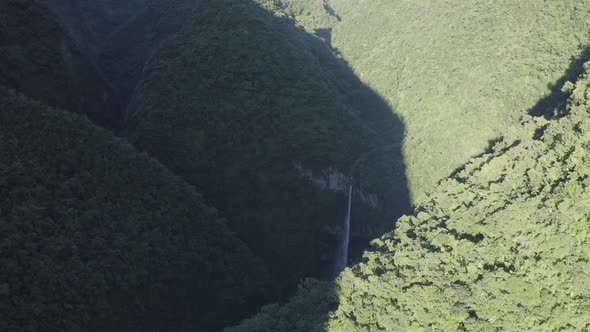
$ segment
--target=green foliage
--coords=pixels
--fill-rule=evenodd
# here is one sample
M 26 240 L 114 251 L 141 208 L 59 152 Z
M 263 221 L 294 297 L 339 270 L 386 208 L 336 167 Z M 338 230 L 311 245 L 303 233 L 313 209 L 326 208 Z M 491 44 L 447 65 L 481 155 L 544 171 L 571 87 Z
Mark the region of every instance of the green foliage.
M 161 45 L 143 70 L 144 76 L 135 91 L 127 112 L 128 125 L 135 126 L 129 136 L 140 149 L 147 151 L 200 190 L 208 200 L 227 216 L 231 227 L 268 265 L 278 284 L 286 289 L 293 288 L 302 277 L 320 275 L 331 270 L 331 263 L 321 260 L 322 256 L 332 257 L 337 242 L 324 239 L 322 232 L 327 227 L 342 227 L 344 195 L 340 192 L 323 189 L 302 176 L 294 165 L 299 165 L 317 175 L 324 173 L 340 174 L 344 181 L 353 171 L 357 191 L 375 195 L 378 199 L 376 206 L 356 195 L 353 219 L 365 221 L 354 225 L 353 232 L 374 236 L 390 226 L 384 222 L 407 210 L 408 202 L 400 146 L 404 128 L 383 102 L 361 83 L 323 41 L 294 26 L 278 1 L 264 1 L 265 8 L 278 11 L 275 16 L 251 1 L 201 1 L 181 31 Z
M 288 332 L 295 331 L 318 332 L 323 332 L 325 323 L 328 318 L 328 312 L 336 308 L 338 302 L 331 283 L 319 281 L 312 279 L 306 279 L 300 285 L 297 293 L 285 306 L 280 306 L 276 304 L 271 304 L 263 307 L 259 313 L 251 319 L 246 320 L 241 324 L 239 328 L 226 328 L 224 332 L 242 331 L 255 332 Z M 282 319 L 275 319 L 280 316 Z
M 180 177 L 176 177 L 157 162 L 77 116 L 50 109 L 0 87 L 0 330 L 217 330 L 248 314 L 267 298 L 286 294 L 302 277 L 328 273 L 343 210 L 341 187 L 349 175 L 354 175 L 353 234 L 365 238 L 380 233 L 409 206 L 408 188 L 416 205 L 415 214 L 398 219 L 396 230 L 373 241 L 374 248 L 334 283 L 306 280 L 290 303 L 267 305 L 259 314 L 228 331 L 529 331 L 582 331 L 590 329 L 590 234 L 588 225 L 590 202 L 590 76 L 578 77 L 590 52 L 581 50 L 589 41 L 590 4 L 583 1 L 499 1 L 191 0 L 157 1 L 125 25 L 121 25 L 151 1 L 88 1 L 40 0 L 57 14 L 57 19 L 34 0 L 0 0 L 0 83 L 49 104 L 86 114 L 100 124 L 117 128 L 117 98 L 79 48 L 95 56 L 125 98 L 130 97 L 125 133 L 139 148 L 153 155 Z M 320 177 L 341 180 L 332 191 L 317 184 Z M 203 200 L 217 206 L 228 219 L 228 226 Z M 457 168 L 490 144 L 488 152 Z M 521 116 L 527 112 L 554 120 Z M 200 188 L 205 199 L 185 182 Z M 380 93 L 382 99 L 366 87 L 365 83 Z M 454 176 L 437 183 L 455 169 Z
M 76 42 L 80 48 L 94 58 L 100 52 L 106 40 L 116 29 L 130 20 L 155 0 L 102 0 L 98 1 L 94 0 L 36 0 L 50 9 L 59 19 L 60 24 Z
M 0 331 L 174 331 L 192 329 L 203 331 L 215 330 L 253 310 L 263 301 L 268 278 L 261 262 L 253 256 L 247 247 L 228 230 L 225 224 L 192 188 L 146 155 L 137 153 L 130 145 L 76 115 L 50 109 L 3 88 L 0 90 Z
M 179 31 L 198 2 L 194 0 L 159 0 L 146 7 L 141 14 L 136 16 L 114 31 L 106 40 L 99 53 L 99 64 L 104 73 L 125 99 L 129 99 L 140 78 L 145 63 L 162 42 Z
M 575 58 L 589 56 L 582 53 L 582 48 L 590 43 L 590 2 L 571 0 L 556 1 L 522 0 L 497 1 L 493 0 L 470 1 L 460 0 L 442 1 L 384 0 L 351 1 L 328 0 L 341 20 L 332 25 L 332 45 L 339 50 L 358 76 L 385 99 L 392 108 L 404 121 L 407 133 L 403 149 L 412 201 L 417 203 L 425 192 L 433 190 L 439 180 L 444 178 L 471 157 L 478 154 L 488 146 L 488 141 L 504 134 L 505 129 L 514 126 L 520 119 L 539 99 L 560 88 L 563 83 L 557 81 L 565 72 L 571 81 L 581 73 L 577 70 L 567 70 L 571 63 L 579 63 Z M 309 1 L 308 12 L 318 8 L 321 1 Z M 308 15 L 301 22 L 313 27 L 319 23 L 309 22 Z M 303 2 L 295 0 L 290 2 L 296 4 Z
M 261 314 L 230 331 L 270 331 L 281 322 L 291 322 L 291 331 L 584 331 L 590 329 L 590 234 L 589 228 L 590 189 L 590 75 L 585 74 L 576 83 L 566 108 L 560 111 L 563 116 L 551 122 L 530 117 L 496 143 L 491 152 L 471 160 L 458 174 L 439 183 L 438 188 L 417 205 L 415 214 L 398 219 L 396 230 L 374 241 L 374 249 L 365 253 L 363 261 L 341 274 L 331 289 L 327 284 L 316 288 L 327 298 L 337 296 L 338 308 L 327 314 L 320 305 L 318 311 L 309 313 L 308 309 L 322 296 L 308 289 L 308 299 L 296 298 L 294 302 Z M 301 328 L 288 317 L 300 316 L 299 322 L 311 321 L 313 326 Z M 326 321 L 316 321 L 328 314 Z
M 59 107 L 72 111 L 86 114 L 101 125 L 113 129 L 118 129 L 121 121 L 120 110 L 116 96 L 100 75 L 92 63 L 81 54 L 72 40 L 62 30 L 56 20 L 45 7 L 32 0 L 0 0 L 0 84 L 22 92 L 33 98 L 41 100 L 52 106 Z

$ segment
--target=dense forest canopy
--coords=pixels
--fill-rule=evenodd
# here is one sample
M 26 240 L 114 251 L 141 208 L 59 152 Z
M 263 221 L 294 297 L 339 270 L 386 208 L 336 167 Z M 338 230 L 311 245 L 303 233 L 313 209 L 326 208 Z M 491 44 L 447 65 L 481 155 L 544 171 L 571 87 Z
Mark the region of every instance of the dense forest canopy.
M 292 289 L 303 276 L 319 276 L 331 272 L 331 261 L 320 260 L 324 256 L 332 257 L 336 243 L 321 233 L 328 227 L 341 227 L 343 194 L 346 178 L 353 175 L 360 193 L 375 197 L 373 202 L 358 195 L 355 200 L 356 216 L 364 219 L 354 230 L 367 238 L 382 232 L 390 225 L 387 221 L 408 210 L 409 205 L 400 148 L 403 126 L 381 99 L 364 86 L 323 41 L 293 26 L 279 8 L 278 17 L 249 1 L 200 1 L 182 29 L 172 38 L 166 40 L 150 58 L 128 107 L 126 117 L 130 138 L 139 148 L 148 152 L 200 190 L 210 202 L 227 216 L 230 227 L 266 262 L 278 285 Z M 326 174 L 339 179 L 332 189 L 319 187 L 301 174 Z
M 337 331 L 590 331 L 589 135 L 590 85 L 590 3 L 575 0 L 431 1 L 391 0 L 0 0 L 0 331 Z M 338 275 L 342 260 L 351 266 Z
M 86 114 L 100 125 L 116 130 L 121 128 L 121 107 L 118 102 L 117 94 L 110 87 L 90 60 L 84 56 L 72 38 L 63 30 L 55 16 L 34 0 L 0 0 L 0 84 L 19 90 L 36 99 L 43 101 L 52 106 L 64 108 L 76 112 Z
M 590 166 L 590 75 L 584 74 L 574 86 L 570 81 L 566 88 L 571 95 L 565 107 L 558 109 L 559 120 L 548 122 L 542 118 L 525 118 L 518 127 L 508 132 L 493 146 L 492 151 L 473 159 L 456 175 L 439 183 L 438 188 L 417 205 L 414 214 L 399 218 L 396 229 L 373 241 L 374 248 L 364 254 L 362 262 L 347 270 L 332 284 L 310 280 L 301 285 L 299 293 L 285 306 L 269 305 L 253 318 L 226 332 L 257 331 L 483 331 L 584 331 L 590 329 Z M 584 66 L 590 71 L 590 62 Z
M 141 13 L 147 6 L 154 2 L 154 0 L 77 0 L 73 1 L 69 0 L 37 0 L 43 4 L 58 17 L 61 25 L 78 44 L 81 49 L 95 59 L 102 49 L 109 36 L 130 20 Z
M 126 100 L 130 99 L 134 89 L 140 79 L 146 62 L 163 41 L 172 36 L 181 29 L 199 0 L 171 0 L 167 1 L 154 1 L 142 11 L 117 29 L 106 38 L 105 42 L 98 55 L 98 62 L 104 74 L 117 89 L 118 93 Z
M 192 188 L 147 155 L 138 153 L 127 143 L 77 116 L 49 108 L 4 88 L 0 88 L 0 216 L 0 266 L 0 331 L 139 330 L 172 330 L 221 328 L 226 321 L 248 312 L 264 299 L 268 276 L 263 265 L 227 227 L 213 209 L 205 205 L 201 196 Z
M 502 1 L 490 0 L 476 1 L 454 0 L 447 1 L 381 0 L 354 1 L 332 0 L 330 3 L 341 19 L 332 27 L 332 44 L 339 49 L 359 77 L 381 95 L 403 120 L 406 128 L 403 151 L 412 198 L 415 203 L 424 193 L 433 189 L 439 180 L 449 175 L 469 158 L 480 153 L 488 146 L 488 142 L 502 135 L 506 128 L 514 126 L 538 100 L 561 88 L 562 82 L 557 82 L 574 62 L 577 70 L 569 70 L 567 79 L 573 80 L 580 74 L 581 62 L 589 60 L 583 50 L 590 41 L 590 3 L 576 0 L 512 0 Z

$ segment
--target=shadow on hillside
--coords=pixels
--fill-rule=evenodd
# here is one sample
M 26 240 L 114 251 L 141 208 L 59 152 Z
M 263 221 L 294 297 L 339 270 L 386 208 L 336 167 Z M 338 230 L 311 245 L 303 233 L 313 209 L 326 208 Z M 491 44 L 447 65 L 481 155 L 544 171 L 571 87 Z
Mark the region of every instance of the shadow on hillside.
M 529 109 L 528 114 L 532 116 L 542 116 L 547 119 L 551 119 L 556 115 L 555 110 L 564 107 L 570 94 L 561 90 L 566 82 L 575 82 L 578 76 L 583 73 L 584 68 L 583 67 L 584 62 L 590 60 L 590 48 L 586 46 L 579 56 L 572 58 L 569 66 L 562 77 L 553 84 L 549 84 L 548 87 L 551 91 L 551 93 L 542 99 Z
M 404 134 L 404 124 L 383 99 L 360 80 L 345 60 L 337 56 L 339 52 L 330 45 L 331 37 L 327 29 L 316 30 L 314 35 L 299 28 L 294 28 L 290 37 L 296 40 L 304 40 L 310 47 L 311 52 L 321 64 L 324 77 L 337 88 L 345 106 L 341 111 L 354 118 L 358 127 L 362 128 L 368 137 L 353 138 L 366 141 L 359 148 L 356 144 L 341 152 L 347 154 L 346 176 L 352 179 L 353 193 L 349 255 L 349 265 L 360 260 L 364 251 L 369 248 L 369 241 L 394 228 L 395 222 L 401 215 L 411 212 L 411 204 L 402 149 Z M 323 205 L 317 204 L 315 214 L 329 218 L 327 223 L 341 229 L 346 215 L 347 198 L 344 192 L 339 192 L 334 200 Z M 335 256 L 328 259 L 324 258 L 317 261 L 316 273 L 307 277 L 326 279 L 332 278 Z M 326 245 L 335 249 L 341 244 L 341 232 L 326 234 L 321 228 L 316 228 Z M 295 210 L 310 203 L 303 201 L 292 201 Z M 295 25 L 290 19 L 280 18 L 282 24 Z M 336 299 L 338 295 L 333 289 L 326 297 Z M 313 238 L 319 234 L 308 234 Z M 337 250 L 330 251 L 332 256 Z M 357 135 L 351 131 L 350 135 Z
M 115 30 L 106 40 L 97 57 L 97 62 L 106 77 L 117 90 L 121 97 L 123 103 L 128 103 L 141 76 L 144 65 L 154 50 L 164 41 L 178 32 L 190 16 L 191 10 L 198 2 L 194 0 L 179 0 L 157 1 L 150 0 L 142 10 L 141 14 L 137 15 Z
M 339 152 L 347 155 L 347 166 L 340 168 L 344 174 L 352 180 L 353 192 L 349 254 L 349 265 L 361 259 L 363 252 L 369 248 L 369 242 L 394 228 L 395 222 L 402 215 L 411 212 L 411 204 L 402 149 L 405 127 L 401 119 L 396 115 L 383 98 L 360 80 L 346 61 L 339 56 L 339 50 L 332 48 L 330 29 L 319 29 L 313 34 L 298 27 L 291 30 L 293 40 L 303 40 L 322 67 L 324 78 L 336 87 L 344 105 L 343 112 L 354 118 L 358 127 L 363 129 L 368 135 L 360 148 L 357 144 Z M 347 207 L 347 198 L 343 189 L 334 199 L 315 206 L 318 211 L 314 215 L 329 219 L 328 223 L 342 229 Z M 331 280 L 336 257 L 327 260 L 325 258 L 317 261 L 316 274 L 304 276 Z M 334 234 L 327 234 L 321 229 L 317 228 L 321 236 L 330 248 L 339 247 L 341 231 Z M 310 203 L 303 201 L 292 201 L 295 210 Z M 282 24 L 296 26 L 295 22 L 288 18 L 279 18 Z M 335 15 L 330 8 L 324 8 L 331 15 Z M 333 105 L 339 105 L 339 101 L 333 100 Z M 353 140 L 362 141 L 361 136 Z M 313 238 L 319 234 L 310 234 Z M 351 131 L 350 135 L 358 134 Z
M 146 151 L 199 190 L 211 206 L 215 206 L 228 220 L 228 225 L 266 264 L 277 289 L 269 300 L 254 299 L 245 306 L 253 312 L 231 312 L 222 323 L 229 325 L 258 310 L 259 301 L 284 301 L 292 296 L 300 279 L 310 277 L 328 280 L 333 277 L 337 249 L 341 246 L 346 210 L 346 188 L 352 176 L 353 192 L 349 262 L 358 261 L 371 240 L 392 229 L 397 218 L 411 209 L 402 150 L 404 125 L 382 98 L 363 83 L 350 68 L 323 39 L 295 26 L 292 19 L 272 16 L 253 1 L 212 0 L 201 2 L 180 32 L 160 46 L 142 72 L 143 78 L 131 98 L 127 115 L 136 147 Z

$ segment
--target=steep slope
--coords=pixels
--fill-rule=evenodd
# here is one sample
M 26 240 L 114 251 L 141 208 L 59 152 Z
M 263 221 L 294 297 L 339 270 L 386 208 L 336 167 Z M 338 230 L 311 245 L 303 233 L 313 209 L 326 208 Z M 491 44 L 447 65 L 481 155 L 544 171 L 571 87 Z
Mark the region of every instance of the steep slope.
M 193 189 L 145 154 L 139 154 L 128 144 L 73 114 L 51 109 L 4 88 L 0 88 L 0 264 L 0 331 L 174 331 L 185 330 L 214 331 L 254 310 L 264 298 L 267 276 L 262 265 L 242 242 L 229 232 L 224 223 Z
M 121 110 L 115 95 L 89 60 L 80 52 L 75 44 L 60 27 L 55 18 L 46 8 L 31 0 L 0 0 L 0 84 L 16 89 L 33 98 L 41 100 L 53 106 L 59 107 L 87 115 L 102 126 L 117 130 L 121 124 Z
M 259 315 L 228 331 L 529 331 L 584 331 L 590 329 L 590 107 L 590 75 L 586 74 L 574 85 L 568 82 L 563 90 L 571 94 L 567 107 L 559 110 L 555 121 L 528 118 L 494 145 L 492 152 L 473 159 L 455 176 L 441 182 L 439 188 L 418 205 L 414 215 L 399 218 L 396 230 L 374 241 L 375 248 L 364 255 L 363 262 L 344 272 L 334 285 L 309 282 L 301 286 L 301 293 L 285 306 L 269 305 Z
M 361 83 L 323 41 L 294 27 L 276 2 L 263 2 L 267 9 L 277 11 L 275 16 L 251 1 L 201 1 L 181 31 L 161 46 L 143 70 L 144 75 L 127 109 L 127 124 L 132 127 L 129 137 L 141 149 L 147 151 L 195 186 L 228 218 L 231 228 L 258 254 L 268 263 L 277 283 L 288 289 L 306 275 L 321 275 L 330 272 L 339 233 L 343 225 L 346 187 L 350 176 L 354 176 L 355 196 L 353 201 L 352 232 L 357 238 L 373 236 L 392 226 L 385 222 L 409 209 L 400 146 L 404 127 L 381 100 Z
M 571 59 L 581 56 L 582 48 L 590 43 L 590 3 L 573 0 L 556 1 L 520 0 L 497 1 L 493 0 L 474 1 L 454 0 L 450 1 L 378 0 L 355 1 L 327 0 L 341 21 L 332 20 L 331 43 L 339 50 L 358 76 L 385 99 L 392 108 L 406 123 L 406 136 L 403 149 L 412 199 L 416 203 L 425 192 L 433 190 L 437 181 L 446 177 L 467 160 L 485 149 L 490 141 L 502 135 L 504 128 L 514 125 L 539 100 L 561 86 L 557 81 L 572 64 L 576 69 L 568 71 L 569 79 L 576 79 L 582 62 Z M 326 25 L 325 14 L 320 15 L 322 1 L 308 0 L 304 1 L 290 1 L 298 5 L 307 4 L 304 10 L 300 10 L 302 24 L 321 27 Z
M 81 48 L 94 58 L 100 51 L 106 39 L 119 27 L 131 19 L 155 0 L 78 0 L 74 1 L 68 0 L 37 0 L 52 10 L 59 19 L 60 23 L 64 28 L 74 39 Z
M 132 19 L 113 32 L 105 42 L 100 52 L 98 62 L 103 71 L 110 81 L 117 87 L 117 91 L 127 100 L 131 95 L 140 78 L 144 66 L 149 58 L 162 42 L 179 31 L 191 13 L 193 8 L 198 4 L 200 0 L 154 0 L 152 4 Z

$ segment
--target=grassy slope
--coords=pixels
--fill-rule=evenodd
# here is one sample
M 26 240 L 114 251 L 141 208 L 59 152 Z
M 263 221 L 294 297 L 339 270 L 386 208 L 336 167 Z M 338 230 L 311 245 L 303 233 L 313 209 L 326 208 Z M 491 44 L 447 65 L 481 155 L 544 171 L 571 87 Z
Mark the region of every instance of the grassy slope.
M 302 285 L 300 294 L 285 306 L 270 305 L 252 319 L 229 331 L 425 331 L 530 331 L 582 331 L 590 328 L 590 235 L 589 227 L 590 185 L 590 75 L 585 74 L 576 84 L 566 107 L 559 110 L 559 120 L 547 122 L 543 119 L 528 119 L 507 134 L 493 147 L 493 151 L 471 160 L 457 175 L 445 180 L 417 206 L 415 214 L 399 219 L 396 230 L 374 241 L 375 249 L 366 253 L 363 262 L 344 272 L 334 285 L 310 282 Z
M 97 330 L 156 331 L 194 329 L 206 331 L 219 329 L 225 322 L 237 319 L 254 309 L 262 297 L 267 276 L 262 265 L 242 242 L 229 232 L 224 223 L 193 189 L 145 154 L 139 154 L 128 144 L 76 115 L 50 109 L 4 88 L 0 88 L 0 264 L 0 331 L 80 331 Z
M 53 106 L 59 107 L 87 115 L 102 126 L 117 129 L 121 123 L 120 107 L 113 92 L 92 64 L 78 49 L 70 37 L 61 29 L 54 16 L 44 7 L 32 0 L 0 0 L 0 83 L 20 91 L 33 98 L 41 100 Z
M 320 260 L 321 256 L 332 257 L 336 243 L 327 241 L 322 233 L 326 226 L 341 227 L 343 215 L 344 196 L 340 193 L 319 189 L 304 179 L 294 170 L 293 163 L 297 161 L 318 174 L 323 170 L 333 169 L 348 175 L 355 161 L 360 160 L 354 172 L 357 189 L 376 194 L 381 202 L 375 210 L 355 197 L 354 219 L 364 221 L 354 224 L 355 230 L 370 236 L 388 227 L 395 214 L 399 215 L 408 205 L 403 167 L 399 149 L 403 128 L 383 102 L 362 85 L 322 41 L 294 28 L 291 22 L 274 16 L 249 1 L 205 1 L 196 9 L 195 13 L 180 33 L 161 46 L 144 70 L 144 76 L 128 108 L 128 122 L 137 126 L 131 137 L 140 148 L 149 152 L 201 190 L 228 218 L 231 226 L 249 246 L 269 263 L 281 285 L 294 285 L 302 276 L 330 271 L 330 262 Z M 380 152 L 367 155 L 367 151 Z
M 333 25 L 332 41 L 351 65 L 357 75 L 383 96 L 404 121 L 407 134 L 404 143 L 404 155 L 412 197 L 415 202 L 426 192 L 433 189 L 436 182 L 445 177 L 466 160 L 484 150 L 488 145 L 488 141 L 501 135 L 507 127 L 511 127 L 542 97 L 550 92 L 549 86 L 564 74 L 570 63 L 571 58 L 579 55 L 583 46 L 589 44 L 590 18 L 590 3 L 573 0 L 555 1 L 519 0 L 497 1 L 453 0 L 449 1 L 379 0 L 352 1 L 330 0 L 331 4 L 343 20 Z M 573 72 L 570 79 L 575 78 L 578 73 Z

